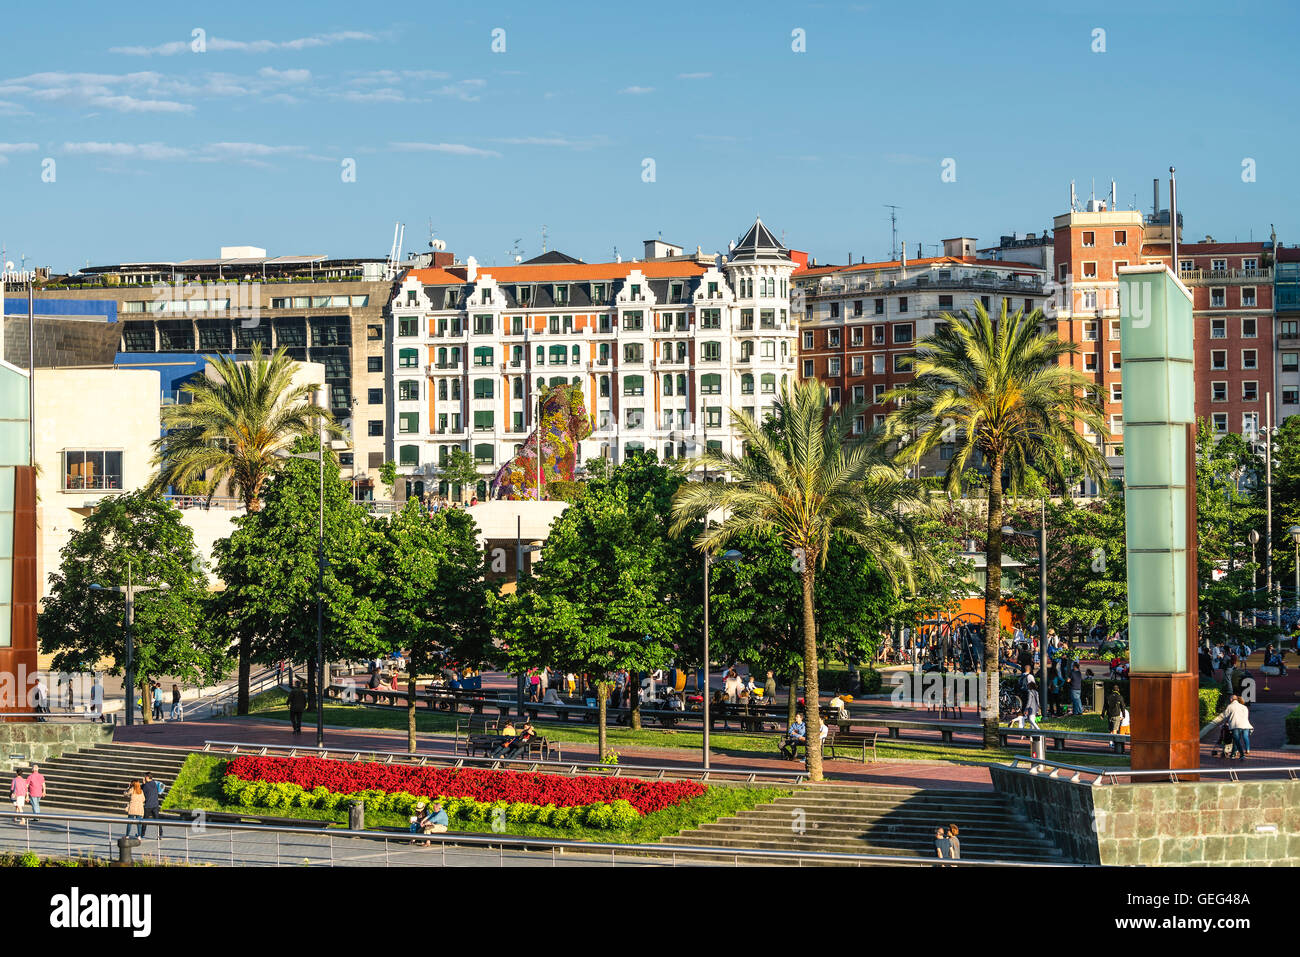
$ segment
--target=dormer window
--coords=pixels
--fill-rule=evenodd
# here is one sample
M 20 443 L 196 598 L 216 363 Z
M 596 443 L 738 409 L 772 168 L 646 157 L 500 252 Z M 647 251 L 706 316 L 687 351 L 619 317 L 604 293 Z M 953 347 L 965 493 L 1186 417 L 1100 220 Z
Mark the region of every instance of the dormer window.
M 674 302 L 678 302 L 682 301 L 683 291 L 683 284 L 679 282 L 674 282 L 670 284 L 670 301 Z
M 516 300 L 519 306 L 527 306 L 531 305 L 531 294 L 532 290 L 530 286 L 516 286 Z
M 638 284 L 634 284 L 630 286 L 630 300 L 637 301 L 642 298 L 641 293 L 641 286 Z
M 459 290 L 455 289 L 448 289 L 446 296 L 446 304 L 447 308 L 455 308 L 458 306 L 459 294 Z
M 486 304 L 490 303 L 490 291 L 487 287 L 482 290 L 481 303 Z
M 607 295 L 607 288 L 605 283 L 593 283 L 591 296 L 593 303 L 602 303 L 606 301 Z
M 555 305 L 567 305 L 569 301 L 569 288 L 567 284 L 558 284 L 553 286 L 553 294 Z

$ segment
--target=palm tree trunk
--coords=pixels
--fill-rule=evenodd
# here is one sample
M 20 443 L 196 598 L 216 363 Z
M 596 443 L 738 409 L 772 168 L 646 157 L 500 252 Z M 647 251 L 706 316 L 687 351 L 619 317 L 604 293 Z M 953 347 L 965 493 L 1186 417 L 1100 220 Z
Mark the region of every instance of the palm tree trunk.
M 990 476 L 988 498 L 985 557 L 986 563 L 984 652 L 985 692 L 981 714 L 985 749 L 998 748 L 1000 676 L 1000 654 L 1001 628 L 1000 624 L 1003 505 L 1002 494 L 1001 456 L 995 456 L 990 461 Z
M 416 673 L 414 667 L 407 663 L 411 670 L 408 676 L 407 713 L 407 744 L 408 752 L 415 753 L 416 749 Z
M 804 691 L 806 714 L 806 767 L 810 780 L 815 782 L 823 780 L 820 732 L 820 714 L 814 606 L 814 557 L 808 554 L 802 576 L 803 598 L 804 662 Z
M 607 752 L 607 706 L 611 683 L 603 680 L 596 682 L 596 687 L 598 710 L 598 759 L 603 762 Z

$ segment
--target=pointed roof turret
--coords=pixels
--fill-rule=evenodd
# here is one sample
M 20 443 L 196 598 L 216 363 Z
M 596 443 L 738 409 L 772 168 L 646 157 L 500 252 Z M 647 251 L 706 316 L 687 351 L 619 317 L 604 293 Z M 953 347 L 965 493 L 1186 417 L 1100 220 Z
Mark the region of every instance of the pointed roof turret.
M 729 255 L 732 262 L 749 260 L 772 259 L 789 260 L 788 250 L 763 223 L 760 217 L 756 217 L 755 222 L 732 248 Z

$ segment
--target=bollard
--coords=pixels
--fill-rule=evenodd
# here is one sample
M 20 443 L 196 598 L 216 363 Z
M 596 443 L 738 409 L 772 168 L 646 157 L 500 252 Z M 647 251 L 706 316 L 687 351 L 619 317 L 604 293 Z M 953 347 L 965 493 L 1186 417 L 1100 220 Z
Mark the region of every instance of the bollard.
M 119 851 L 119 857 L 115 866 L 133 866 L 132 848 L 139 845 L 141 841 L 135 838 L 124 837 L 118 838 L 117 843 Z
M 365 829 L 365 804 L 361 801 L 355 801 L 350 804 L 348 816 L 350 830 L 359 831 Z

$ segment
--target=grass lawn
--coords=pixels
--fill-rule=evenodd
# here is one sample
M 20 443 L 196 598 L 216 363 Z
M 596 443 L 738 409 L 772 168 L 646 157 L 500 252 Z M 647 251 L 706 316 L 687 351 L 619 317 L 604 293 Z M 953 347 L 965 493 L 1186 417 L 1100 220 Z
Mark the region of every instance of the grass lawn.
M 1108 720 L 1102 715 L 1097 713 L 1084 713 L 1083 715 L 1075 716 L 1068 715 L 1056 718 L 1039 718 L 1041 727 L 1048 730 L 1065 730 L 1089 732 L 1109 733 L 1109 727 Z
M 951 761 L 1005 763 L 1028 752 L 1002 749 L 987 751 L 971 746 L 932 744 L 881 738 L 876 751 L 879 760 L 898 759 L 942 762 Z M 680 748 L 698 750 L 702 747 L 702 733 L 698 731 L 677 731 L 657 728 L 637 730 L 614 726 L 607 728 L 608 746 L 616 751 L 621 747 Z M 325 723 L 346 727 L 406 731 L 408 715 L 403 711 L 343 704 L 326 704 Z M 768 756 L 779 752 L 780 738 L 774 734 L 724 733 L 714 732 L 710 738 L 711 749 L 741 755 Z M 553 742 L 597 745 L 596 725 L 574 722 L 562 723 L 539 721 L 537 727 Z M 250 701 L 250 712 L 261 718 L 289 721 L 284 692 L 271 691 Z M 417 732 L 452 734 L 455 730 L 456 718 L 448 713 L 421 711 L 416 716 Z M 1111 754 L 1065 756 L 1066 763 L 1105 766 L 1127 766 L 1128 758 Z M 1059 721 L 1081 722 L 1091 719 L 1105 724 L 1100 715 L 1085 715 L 1079 718 L 1053 719 Z M 304 718 L 304 727 L 315 724 L 315 712 L 310 710 Z M 1086 725 L 1062 725 L 1077 730 L 1107 730 Z M 853 749 L 843 749 L 837 753 L 853 757 Z M 1055 728 L 1054 724 L 1044 721 L 1044 727 Z
M 775 800 L 790 793 L 789 789 L 740 787 L 710 785 L 704 795 L 642 817 L 638 824 L 629 828 L 556 828 L 533 824 L 512 824 L 508 833 L 557 839 L 623 843 L 654 843 L 669 835 Z M 267 809 L 224 804 L 221 783 L 226 759 L 213 755 L 191 754 L 164 798 L 163 807 L 255 814 L 263 812 L 270 816 L 332 822 L 347 826 L 347 806 L 331 811 L 296 807 Z M 368 826 L 408 828 L 408 817 L 394 813 L 366 812 Z M 492 823 L 452 820 L 451 830 L 492 833 Z

